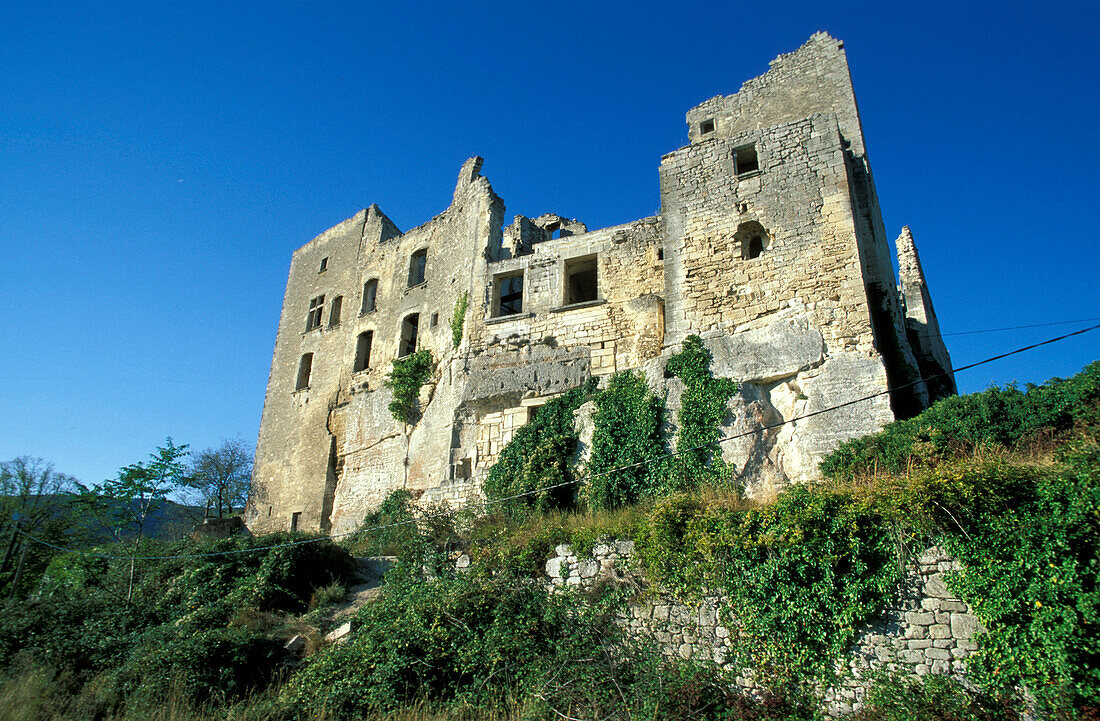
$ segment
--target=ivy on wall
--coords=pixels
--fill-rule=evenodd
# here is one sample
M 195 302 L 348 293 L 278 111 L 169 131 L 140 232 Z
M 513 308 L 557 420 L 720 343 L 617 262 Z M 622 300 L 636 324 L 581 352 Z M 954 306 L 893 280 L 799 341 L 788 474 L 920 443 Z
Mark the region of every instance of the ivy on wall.
M 465 321 L 469 300 L 469 292 L 465 291 L 456 301 L 451 320 L 450 325 L 452 332 L 453 346 L 457 349 L 463 339 Z
M 393 398 L 388 407 L 391 414 L 395 419 L 407 423 L 414 423 L 418 420 L 419 408 L 418 400 L 420 389 L 430 376 L 434 367 L 434 359 L 430 350 L 423 349 L 404 357 L 393 360 L 391 370 L 383 384 L 393 392 Z
M 715 378 L 710 370 L 711 354 L 697 335 L 689 335 L 683 343 L 681 352 L 671 356 L 666 367 L 666 374 L 680 379 L 685 385 L 678 416 L 679 430 L 676 440 L 678 467 L 677 472 L 681 479 L 690 479 L 695 485 L 704 480 L 715 480 L 726 468 L 721 459 L 719 446 L 715 443 L 721 436 L 720 428 L 728 416 L 727 402 L 739 391 L 739 384 L 729 378 Z
M 591 379 L 583 386 L 569 391 L 549 401 L 536 410 L 532 419 L 515 433 L 512 439 L 501 452 L 485 481 L 484 489 L 488 498 L 499 499 L 571 481 L 574 477 L 568 462 L 575 450 L 578 438 L 574 425 L 574 412 L 597 392 L 595 379 Z M 532 494 L 517 500 L 516 505 L 542 509 L 573 505 L 575 488 L 566 486 Z

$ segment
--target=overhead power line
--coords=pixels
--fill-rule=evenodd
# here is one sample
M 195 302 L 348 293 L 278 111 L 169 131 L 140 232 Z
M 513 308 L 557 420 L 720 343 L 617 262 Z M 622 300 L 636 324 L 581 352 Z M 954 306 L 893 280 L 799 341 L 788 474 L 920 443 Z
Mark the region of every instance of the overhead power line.
M 1034 349 L 1062 341 L 1100 328 L 1099 324 L 1025 346 L 972 363 L 848 401 L 770 424 L 764 424 L 752 430 L 722 437 L 713 441 L 689 448 L 669 452 L 653 458 L 497 499 L 486 500 L 471 506 L 480 509 L 561 488 L 576 485 L 588 480 L 655 463 L 662 460 L 756 434 L 864 402 L 929 381 L 948 376 Z M 213 557 L 249 553 L 321 542 L 365 532 L 374 532 L 413 524 L 443 516 L 447 512 L 440 512 L 402 521 L 337 534 L 252 548 L 193 554 L 183 554 L 168 556 L 121 556 L 67 548 L 30 535 L 16 527 L 16 532 L 34 542 L 61 552 L 114 560 L 165 560 Z

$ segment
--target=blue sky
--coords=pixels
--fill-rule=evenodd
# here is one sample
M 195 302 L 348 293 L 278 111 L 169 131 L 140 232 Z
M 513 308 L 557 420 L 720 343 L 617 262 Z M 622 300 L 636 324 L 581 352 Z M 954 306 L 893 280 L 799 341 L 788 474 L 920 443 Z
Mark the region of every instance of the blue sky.
M 17 2 L 0 6 L 0 333 L 0 460 L 30 453 L 91 484 L 144 457 L 168 436 L 199 449 L 236 435 L 255 441 L 291 251 L 374 201 L 404 230 L 426 221 L 446 207 L 462 160 L 477 153 L 510 215 L 558 212 L 598 229 L 659 211 L 657 168 L 661 155 L 686 144 L 685 110 L 710 97 L 731 92 L 820 29 L 845 41 L 888 233 L 913 228 L 944 333 L 1096 317 L 1098 146 L 1100 8 L 1097 4 L 835 3 L 407 3 Z M 1100 331 L 959 375 L 961 390 L 1068 375 L 1100 356 Z M 946 337 L 956 366 L 1086 325 Z

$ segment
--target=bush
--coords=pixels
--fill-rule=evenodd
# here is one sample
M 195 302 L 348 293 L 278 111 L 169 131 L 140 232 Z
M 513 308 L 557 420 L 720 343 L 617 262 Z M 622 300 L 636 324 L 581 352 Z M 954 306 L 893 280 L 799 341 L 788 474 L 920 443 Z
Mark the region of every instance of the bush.
M 844 479 L 875 472 L 902 473 L 912 465 L 927 466 L 985 445 L 1009 448 L 1037 434 L 1063 431 L 1080 422 L 1096 424 L 1100 405 L 1100 361 L 1091 364 L 1068 380 L 1054 379 L 1042 386 L 1029 386 L 1025 394 L 1012 386 L 943 399 L 913 418 L 888 424 L 881 432 L 843 443 L 821 462 L 821 471 L 827 478 Z
M 663 485 L 663 477 L 667 466 L 662 431 L 663 403 L 649 389 L 643 376 L 630 370 L 611 376 L 607 389 L 595 396 L 596 409 L 591 454 L 584 471 L 585 483 L 582 494 L 587 505 L 592 508 L 611 508 L 635 503 Z
M 418 401 L 420 389 L 431 375 L 434 368 L 434 359 L 430 350 L 423 349 L 402 358 L 393 359 L 391 371 L 384 381 L 384 385 L 392 391 L 393 399 L 387 408 L 396 420 L 409 424 L 415 423 L 419 418 L 419 408 Z
M 1015 721 L 1021 717 L 1018 711 L 1002 700 L 998 700 L 964 686 L 949 676 L 932 675 L 919 679 L 888 677 L 881 679 L 870 689 L 865 708 L 850 717 L 852 721 L 910 721 L 914 719 L 935 719 L 939 721 Z

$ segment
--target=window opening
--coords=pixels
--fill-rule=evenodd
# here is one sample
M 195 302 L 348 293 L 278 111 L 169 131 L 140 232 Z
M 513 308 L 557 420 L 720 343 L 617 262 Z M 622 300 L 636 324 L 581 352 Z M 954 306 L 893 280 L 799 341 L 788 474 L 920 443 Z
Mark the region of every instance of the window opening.
M 742 255 L 743 259 L 755 259 L 761 255 L 763 248 L 763 243 L 762 239 L 759 235 L 755 235 L 748 239 L 747 243 L 743 243 L 742 250 Z
M 322 322 L 325 295 L 321 295 L 310 300 L 309 310 L 307 316 L 307 325 L 306 330 L 307 332 L 320 326 Z
M 378 281 L 377 279 L 370 279 L 364 285 L 361 313 L 373 312 L 376 308 L 376 300 Z
M 355 356 L 353 367 L 353 372 L 359 372 L 370 368 L 370 357 L 373 340 L 373 331 L 366 331 L 358 335 Z
M 506 316 L 521 313 L 523 309 L 523 273 L 515 275 L 496 278 L 496 310 L 495 317 Z
M 465 458 L 454 465 L 454 478 L 456 479 L 465 480 L 470 478 L 472 474 L 472 462 L 470 458 Z
M 663 261 L 664 257 L 663 248 L 658 248 L 657 251 L 657 260 L 659 261 Z
M 404 357 L 416 352 L 419 318 L 419 314 L 415 313 L 406 316 L 402 323 L 398 357 Z
M 298 530 L 301 514 L 301 512 L 293 512 L 291 518 L 290 531 L 294 532 Z
M 301 358 L 295 388 L 295 390 L 303 390 L 308 389 L 310 380 L 313 355 L 312 353 L 306 353 Z
M 439 318 L 438 312 L 433 312 L 430 319 L 430 327 L 435 328 L 438 324 L 438 316 Z
M 734 155 L 736 174 L 740 175 L 759 170 L 758 157 L 754 145 L 750 145 L 735 150 Z
M 341 318 L 342 302 L 342 296 L 336 296 L 332 301 L 330 306 L 329 327 L 332 328 L 338 326 Z
M 325 257 L 321 259 L 318 273 L 322 273 L 327 270 L 328 258 L 329 257 Z
M 562 234 L 560 222 L 555 221 L 546 226 L 545 229 L 551 239 L 557 239 L 562 237 Z
M 701 134 L 708 134 L 715 131 L 715 120 L 712 118 L 701 122 L 699 128 Z
M 425 282 L 425 274 L 427 249 L 423 249 L 416 252 L 411 256 L 410 263 L 408 281 L 408 287 L 412 287 Z
M 598 294 L 597 261 L 596 255 L 567 261 L 565 271 L 566 281 L 565 286 L 566 294 L 565 301 L 567 305 L 597 300 Z

